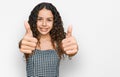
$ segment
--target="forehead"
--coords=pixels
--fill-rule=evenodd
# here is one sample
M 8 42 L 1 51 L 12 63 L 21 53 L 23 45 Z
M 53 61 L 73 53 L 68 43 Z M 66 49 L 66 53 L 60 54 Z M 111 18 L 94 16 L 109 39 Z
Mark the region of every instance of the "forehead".
M 52 10 L 48 10 L 44 8 L 40 10 L 38 14 L 38 17 L 48 17 L 46 18 L 50 17 L 53 17 L 53 15 L 51 11 Z

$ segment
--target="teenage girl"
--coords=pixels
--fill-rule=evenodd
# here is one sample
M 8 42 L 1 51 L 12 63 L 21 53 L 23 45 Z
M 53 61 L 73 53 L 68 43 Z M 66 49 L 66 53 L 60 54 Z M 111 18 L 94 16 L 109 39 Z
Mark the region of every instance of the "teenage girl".
M 26 65 L 27 77 L 59 77 L 59 68 L 60 60 L 64 55 L 65 54 L 69 56 L 69 57 L 73 56 L 77 53 L 78 49 L 78 47 L 77 43 L 75 39 L 72 35 L 72 28 L 73 27 L 69 26 L 67 31 L 66 33 L 64 32 L 63 23 L 60 15 L 55 6 L 50 3 L 44 2 L 43 2 L 34 7 L 34 8 L 31 12 L 30 16 L 29 17 L 29 21 L 27 22 L 25 22 L 25 26 L 26 32 L 24 36 L 20 42 L 19 45 L 20 51 L 24 53 L 26 58 Z

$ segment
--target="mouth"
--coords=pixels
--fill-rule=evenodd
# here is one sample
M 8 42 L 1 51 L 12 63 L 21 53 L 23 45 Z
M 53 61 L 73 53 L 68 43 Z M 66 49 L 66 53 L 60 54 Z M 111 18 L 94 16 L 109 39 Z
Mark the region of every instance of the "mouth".
M 41 28 L 39 29 L 43 32 L 47 32 L 48 30 L 48 28 Z

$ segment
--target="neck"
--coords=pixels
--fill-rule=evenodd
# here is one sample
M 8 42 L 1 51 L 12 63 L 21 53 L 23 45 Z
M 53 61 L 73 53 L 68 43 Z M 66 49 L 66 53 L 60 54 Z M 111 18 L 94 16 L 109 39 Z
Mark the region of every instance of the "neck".
M 51 40 L 51 36 L 49 34 L 47 35 L 41 35 L 40 38 L 39 43 L 36 48 L 39 49 L 43 50 L 54 49 L 54 47 Z
M 41 43 L 43 41 L 50 41 L 51 39 L 51 38 L 50 34 L 46 34 L 48 35 L 42 35 L 41 34 L 40 39 Z

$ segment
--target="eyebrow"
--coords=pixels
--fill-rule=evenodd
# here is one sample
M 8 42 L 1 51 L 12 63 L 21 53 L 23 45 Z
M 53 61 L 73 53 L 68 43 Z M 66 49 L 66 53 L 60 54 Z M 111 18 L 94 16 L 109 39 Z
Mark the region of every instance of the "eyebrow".
M 44 18 L 39 16 L 38 16 L 38 18 Z M 53 17 L 46 17 L 48 18 L 52 18 L 53 20 Z

